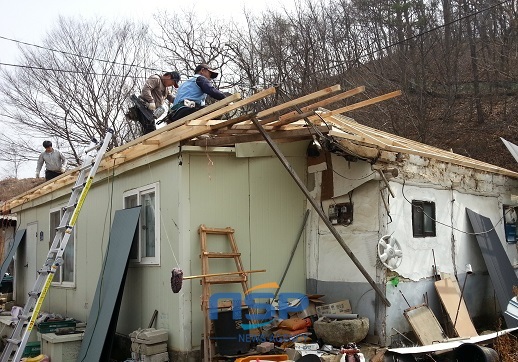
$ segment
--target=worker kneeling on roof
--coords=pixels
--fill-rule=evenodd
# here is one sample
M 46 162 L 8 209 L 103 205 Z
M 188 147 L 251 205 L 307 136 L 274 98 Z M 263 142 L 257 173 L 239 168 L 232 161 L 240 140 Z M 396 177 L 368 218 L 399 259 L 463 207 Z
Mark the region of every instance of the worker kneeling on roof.
M 155 74 L 150 76 L 146 81 L 141 92 L 140 98 L 148 109 L 152 112 L 154 111 L 163 104 L 166 99 L 172 104 L 174 100 L 174 97 L 171 93 L 169 87 L 179 88 L 178 83 L 180 80 L 180 74 L 176 71 L 170 71 L 172 72 L 167 72 L 162 75 Z M 147 119 L 145 115 L 137 107 L 139 121 L 142 125 L 143 129 L 143 135 L 152 132 L 156 129 L 155 121 L 152 119 Z
M 219 73 L 212 69 L 206 64 L 200 64 L 195 69 L 195 75 L 183 83 L 181 85 L 178 89 L 172 108 L 166 120 L 167 124 L 180 119 L 204 107 L 207 96 L 208 95 L 217 100 L 223 99 L 228 95 L 215 88 L 210 79 L 215 79 Z

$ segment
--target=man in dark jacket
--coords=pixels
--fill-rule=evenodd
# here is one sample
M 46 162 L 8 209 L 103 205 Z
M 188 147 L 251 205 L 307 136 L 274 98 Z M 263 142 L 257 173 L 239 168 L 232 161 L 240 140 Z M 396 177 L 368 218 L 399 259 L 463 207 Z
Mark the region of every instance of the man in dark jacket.
M 166 99 L 172 104 L 174 100 L 174 96 L 170 92 L 169 87 L 179 88 L 178 83 L 180 80 L 180 74 L 175 71 L 167 72 L 160 76 L 157 74 L 150 76 L 146 81 L 143 87 L 139 98 L 140 98 L 149 110 L 149 111 L 154 112 L 156 108 L 161 106 Z M 156 130 L 156 127 L 154 119 L 148 120 L 137 107 L 139 120 L 143 128 L 143 134 L 146 134 Z
M 207 95 L 217 100 L 225 99 L 226 94 L 215 88 L 210 79 L 215 79 L 218 75 L 218 73 L 206 64 L 200 64 L 195 69 L 195 75 L 184 82 L 182 84 L 178 89 L 173 105 L 172 109 L 166 121 L 168 123 L 178 120 L 204 107 Z

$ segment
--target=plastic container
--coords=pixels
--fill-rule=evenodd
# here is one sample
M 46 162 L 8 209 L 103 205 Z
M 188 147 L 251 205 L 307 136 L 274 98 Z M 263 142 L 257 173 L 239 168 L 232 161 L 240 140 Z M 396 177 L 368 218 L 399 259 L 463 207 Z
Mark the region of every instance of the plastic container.
M 233 310 L 225 311 L 219 311 L 217 319 L 213 320 L 214 328 L 214 338 L 216 346 L 216 352 L 221 355 L 226 356 L 233 356 L 245 354 L 250 350 L 251 340 L 248 332 L 242 328 L 242 324 L 247 324 L 249 321 L 245 319 L 245 314 L 247 313 L 247 309 L 243 308 L 241 312 L 241 319 L 233 320 Z
M 474 344 L 468 343 L 464 343 L 455 349 L 455 357 L 458 362 L 498 362 L 499 358 L 498 353 L 494 350 L 490 348 L 481 346 Z
M 40 342 L 36 341 L 34 342 L 27 342 L 26 347 L 25 345 L 24 351 L 22 355 L 23 358 L 31 357 L 35 357 L 41 354 L 41 346 Z
M 76 326 L 77 321 L 75 320 L 62 320 L 58 321 L 52 321 L 42 322 L 38 324 L 37 328 L 40 333 L 53 333 L 59 328 L 75 328 Z
M 280 355 L 257 355 L 240 358 L 236 359 L 235 362 L 254 362 L 258 361 L 262 362 L 277 361 L 288 361 L 288 356 L 287 354 L 284 354 Z

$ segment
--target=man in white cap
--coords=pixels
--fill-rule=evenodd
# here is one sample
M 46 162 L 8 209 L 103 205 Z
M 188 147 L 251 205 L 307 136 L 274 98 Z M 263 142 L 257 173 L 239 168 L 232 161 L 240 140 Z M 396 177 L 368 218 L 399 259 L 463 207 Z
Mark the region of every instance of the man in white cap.
M 178 89 L 171 112 L 166 120 L 167 123 L 170 123 L 186 116 L 204 107 L 207 96 L 209 96 L 217 100 L 224 99 L 227 95 L 216 88 L 215 88 L 210 79 L 215 79 L 219 74 L 208 65 L 203 63 L 198 65 L 195 69 L 195 75 L 184 82 L 182 84 Z

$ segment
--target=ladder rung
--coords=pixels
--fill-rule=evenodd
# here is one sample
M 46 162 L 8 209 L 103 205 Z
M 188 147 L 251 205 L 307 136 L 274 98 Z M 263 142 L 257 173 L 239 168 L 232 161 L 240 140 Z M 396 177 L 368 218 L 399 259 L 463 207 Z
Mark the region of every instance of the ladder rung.
M 86 164 L 80 167 L 81 172 L 83 170 L 84 170 L 92 168 L 93 164 L 93 162 Z
M 230 228 L 231 227 L 225 228 L 209 228 L 204 226 L 200 226 L 200 230 L 202 233 L 211 234 L 232 234 L 234 233 L 234 229 Z
M 81 183 L 83 184 L 76 185 L 72 187 L 72 190 L 80 189 L 84 188 L 85 184 L 86 183 Z
M 39 274 L 43 274 L 45 275 L 49 273 L 50 272 L 50 268 L 41 268 L 37 271 Z
M 208 277 L 204 277 L 204 281 L 205 283 L 216 284 L 239 283 L 248 281 L 247 280 L 247 276 L 237 276 L 233 275 L 235 276 L 220 276 Z
M 28 293 L 29 297 L 31 297 L 38 298 L 40 294 L 40 292 L 36 291 L 31 291 Z
M 241 253 L 221 252 L 203 252 L 203 256 L 205 256 L 209 258 L 229 258 L 240 257 L 241 255 Z
M 31 317 L 25 314 L 20 314 L 19 313 L 18 318 L 20 322 L 24 322 L 28 320 Z
M 75 203 L 71 205 L 68 205 L 62 208 L 63 211 L 65 211 L 69 209 L 74 208 L 77 206 L 77 203 Z
M 56 231 L 60 231 L 68 228 L 70 226 L 68 225 L 64 225 L 62 226 L 60 225 L 55 228 Z
M 21 341 L 20 339 L 9 338 L 5 340 L 7 341 L 7 342 L 11 344 L 19 345 Z

